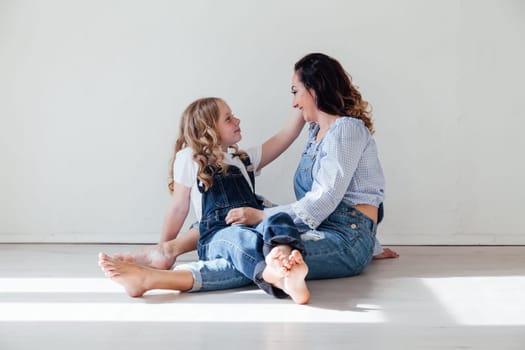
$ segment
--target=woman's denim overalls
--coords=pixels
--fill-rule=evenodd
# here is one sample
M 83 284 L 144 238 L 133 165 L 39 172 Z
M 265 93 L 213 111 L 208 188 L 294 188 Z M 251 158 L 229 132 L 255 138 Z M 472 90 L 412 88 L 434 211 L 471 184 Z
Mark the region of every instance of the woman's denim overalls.
M 371 262 L 374 243 L 374 239 L 377 225 L 369 218 L 348 204 L 341 202 L 332 214 L 326 219 L 314 230 L 307 231 L 302 237 L 305 244 L 305 248 L 308 253 L 305 260 L 309 268 L 307 279 L 319 279 L 345 277 L 352 276 L 360 273 Z M 301 157 L 294 179 L 294 189 L 297 200 L 301 199 L 312 188 L 313 180 L 313 168 L 319 154 L 323 141 L 316 142 L 315 138 L 318 128 L 312 128 L 306 148 Z M 346 147 L 342 143 L 340 147 Z

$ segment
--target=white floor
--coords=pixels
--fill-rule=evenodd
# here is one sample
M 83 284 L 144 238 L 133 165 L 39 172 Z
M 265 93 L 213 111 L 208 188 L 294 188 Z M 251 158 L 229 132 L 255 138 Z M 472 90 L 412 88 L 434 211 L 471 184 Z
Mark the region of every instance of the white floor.
M 293 305 L 291 301 L 273 299 L 254 288 L 192 294 L 167 291 L 153 291 L 142 298 L 130 299 L 118 285 L 105 278 L 96 263 L 98 251 L 114 252 L 132 249 L 132 246 L 104 245 L 32 245 L 0 244 L 0 349 L 124 349 L 128 350 L 195 349 L 344 349 L 525 349 L 525 247 L 394 247 L 402 255 L 399 259 L 373 262 L 363 275 L 347 279 L 315 281 L 309 283 L 313 296 L 308 306 Z M 195 258 L 193 253 L 182 257 L 181 261 Z

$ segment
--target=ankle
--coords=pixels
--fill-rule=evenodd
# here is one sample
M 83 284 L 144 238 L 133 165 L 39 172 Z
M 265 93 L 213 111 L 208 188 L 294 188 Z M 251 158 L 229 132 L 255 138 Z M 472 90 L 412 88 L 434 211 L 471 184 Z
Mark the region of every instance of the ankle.
M 176 254 L 178 254 L 178 247 L 175 243 L 167 242 L 161 242 L 160 245 L 160 249 L 162 253 L 165 257 L 176 257 Z

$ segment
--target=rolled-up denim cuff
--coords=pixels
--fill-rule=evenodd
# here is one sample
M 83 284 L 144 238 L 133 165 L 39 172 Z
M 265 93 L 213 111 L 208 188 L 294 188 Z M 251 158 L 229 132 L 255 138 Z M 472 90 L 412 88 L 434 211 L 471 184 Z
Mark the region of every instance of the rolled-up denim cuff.
M 277 236 L 272 238 L 269 242 L 264 242 L 263 249 L 263 255 L 266 257 L 273 248 L 279 245 L 286 245 L 290 246 L 292 250 L 299 250 L 303 257 L 305 257 L 307 253 L 305 249 L 305 246 L 301 239 L 296 238 L 288 236 Z
M 256 285 L 262 290 L 266 293 L 280 299 L 286 298 L 289 296 L 283 290 L 274 286 L 267 282 L 263 278 L 263 272 L 266 266 L 266 261 L 260 261 L 255 267 L 253 280 Z
M 200 272 L 198 268 L 196 268 L 190 264 L 182 264 L 174 267 L 173 270 L 182 270 L 191 272 L 193 277 L 193 285 L 191 289 L 183 291 L 186 292 L 195 292 L 199 291 L 202 287 L 202 277 Z

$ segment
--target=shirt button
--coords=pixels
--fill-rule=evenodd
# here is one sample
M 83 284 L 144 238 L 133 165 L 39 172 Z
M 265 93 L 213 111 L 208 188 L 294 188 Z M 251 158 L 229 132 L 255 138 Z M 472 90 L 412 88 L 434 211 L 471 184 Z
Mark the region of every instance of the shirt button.
M 358 226 L 354 223 L 353 222 L 350 226 L 351 229 L 356 229 L 357 227 Z

